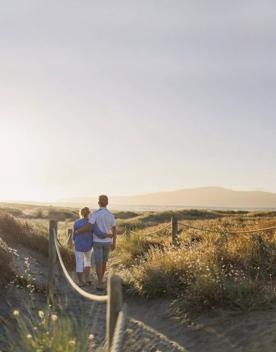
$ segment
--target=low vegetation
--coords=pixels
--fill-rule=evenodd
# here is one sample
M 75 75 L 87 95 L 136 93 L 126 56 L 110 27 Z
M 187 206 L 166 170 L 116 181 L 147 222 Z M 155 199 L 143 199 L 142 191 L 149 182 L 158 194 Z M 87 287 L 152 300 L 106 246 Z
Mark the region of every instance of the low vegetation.
M 38 224 L 32 225 L 31 223 L 24 220 L 17 219 L 13 216 L 8 214 L 0 214 L 0 237 L 8 246 L 12 247 L 18 244 L 35 251 L 40 254 L 46 257 L 48 256 L 48 232 L 43 226 L 39 228 Z M 75 261 L 74 254 L 67 248 L 64 247 L 60 249 L 65 263 L 69 269 L 73 269 Z
M 87 351 L 88 346 L 92 347 L 93 351 L 97 351 L 93 348 L 94 336 L 90 334 L 89 325 L 85 320 L 85 316 L 80 322 L 74 316 L 70 316 L 55 312 L 52 308 L 45 308 L 47 309 L 35 311 L 30 308 L 24 309 L 24 312 L 17 309 L 13 311 L 13 316 L 9 322 L 4 336 L 5 344 L 10 352 L 22 352 L 20 351 L 31 352 L 35 351 L 38 352 L 72 352 L 77 351 L 81 352 Z M 10 327 L 12 323 L 13 328 Z
M 126 282 L 129 292 L 151 298 L 156 298 L 161 296 L 175 298 L 175 306 L 179 310 L 199 310 L 217 307 L 229 307 L 243 309 L 254 309 L 260 307 L 268 306 L 275 301 L 276 296 L 274 283 L 276 275 L 276 238 L 275 231 L 245 235 L 227 235 L 226 230 L 231 230 L 266 227 L 274 225 L 275 221 L 265 221 L 253 219 L 245 221 L 238 218 L 224 218 L 213 220 L 199 220 L 191 222 L 195 227 L 213 229 L 214 233 L 206 233 L 192 229 L 184 229 L 179 232 L 179 246 L 172 246 L 167 230 L 153 236 L 148 235 L 149 229 L 133 233 L 120 239 L 118 252 L 116 256 L 120 264 L 120 270 Z M 153 227 L 153 231 L 157 228 Z
M 62 207 L 44 206 L 40 206 L 20 204 L 3 204 L 3 202 L 0 206 L 0 214 L 7 214 L 12 215 L 19 218 L 26 219 L 49 219 L 49 217 L 55 217 L 58 221 L 74 220 L 78 218 L 78 210 L 76 209 Z
M 228 307 L 242 309 L 253 309 L 268 306 L 274 302 L 276 297 L 275 285 L 276 271 L 276 234 L 274 230 L 263 233 L 257 231 L 258 228 L 276 225 L 276 212 L 267 212 L 188 210 L 180 210 L 175 212 L 170 211 L 160 212 L 117 212 L 116 216 L 120 232 L 125 234 L 118 239 L 118 247 L 113 256 L 115 265 L 124 279 L 127 290 L 130 294 L 140 295 L 148 298 L 169 297 L 176 303 L 172 306 L 178 311 L 210 309 L 216 307 Z M 77 209 L 21 206 L 17 208 L 1 206 L 0 211 L 0 233 L 3 241 L 9 246 L 19 243 L 45 256 L 48 256 L 48 222 L 50 214 L 55 214 L 55 218 L 60 219 L 59 224 L 60 241 L 65 245 L 67 230 L 72 226 L 72 222 L 77 216 Z M 169 226 L 171 215 L 176 215 L 179 221 L 199 229 L 212 229 L 212 234 L 179 225 L 178 246 L 172 246 Z M 68 269 L 74 269 L 74 255 L 68 248 L 62 248 L 62 255 Z M 9 267 L 9 253 L 4 245 L 0 247 L 0 262 Z M 245 235 L 228 235 L 227 231 L 245 230 L 249 228 L 256 228 L 256 233 Z M 1 274 L 0 281 L 5 281 L 5 274 Z
M 15 278 L 16 274 L 12 268 L 11 261 L 12 263 L 12 258 L 9 247 L 7 245 L 0 237 L 0 268 L 1 266 L 0 275 L 0 284 L 7 284 L 7 283 Z

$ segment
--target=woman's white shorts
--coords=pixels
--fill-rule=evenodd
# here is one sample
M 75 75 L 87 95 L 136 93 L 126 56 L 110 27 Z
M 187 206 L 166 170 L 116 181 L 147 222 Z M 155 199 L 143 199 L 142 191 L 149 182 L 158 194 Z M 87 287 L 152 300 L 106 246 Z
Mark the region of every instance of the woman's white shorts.
M 83 252 L 75 251 L 76 263 L 76 272 L 80 272 L 79 273 L 83 272 L 83 268 L 86 267 L 91 267 L 91 262 L 92 250 L 91 250 L 87 252 Z

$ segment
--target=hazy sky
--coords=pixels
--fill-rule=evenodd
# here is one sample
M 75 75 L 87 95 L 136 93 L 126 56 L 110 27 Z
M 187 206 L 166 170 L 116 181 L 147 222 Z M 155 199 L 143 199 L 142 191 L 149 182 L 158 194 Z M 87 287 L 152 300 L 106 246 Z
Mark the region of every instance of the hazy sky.
M 276 1 L 210 0 L 141 0 L 137 1 L 47 0 L 2 0 L 0 8 L 0 148 L 1 152 L 0 200 L 51 200 L 75 196 L 94 195 L 102 192 L 119 195 L 210 185 L 216 185 L 240 189 L 261 189 L 276 192 Z

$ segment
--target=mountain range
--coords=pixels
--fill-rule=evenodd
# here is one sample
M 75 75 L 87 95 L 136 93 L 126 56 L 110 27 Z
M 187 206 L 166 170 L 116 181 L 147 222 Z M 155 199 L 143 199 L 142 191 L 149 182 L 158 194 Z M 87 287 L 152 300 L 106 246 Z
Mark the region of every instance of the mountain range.
M 110 204 L 112 208 L 116 208 L 117 205 L 119 208 L 128 207 L 169 207 L 167 208 L 178 207 L 207 208 L 231 208 L 264 209 L 271 209 L 276 208 L 276 193 L 272 193 L 260 191 L 244 191 L 232 190 L 220 187 L 199 187 L 201 188 L 184 189 L 172 191 L 129 196 L 110 196 Z M 97 203 L 97 197 L 87 197 L 85 198 L 79 198 L 65 199 L 57 202 L 57 204 L 67 206 L 79 206 L 86 205 L 95 206 Z

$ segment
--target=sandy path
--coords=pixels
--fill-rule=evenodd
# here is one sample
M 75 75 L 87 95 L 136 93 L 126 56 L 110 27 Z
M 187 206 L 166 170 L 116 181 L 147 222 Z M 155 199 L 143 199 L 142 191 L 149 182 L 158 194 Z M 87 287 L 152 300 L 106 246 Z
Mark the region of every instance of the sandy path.
M 157 351 L 172 352 L 204 352 L 208 351 L 217 352 L 221 351 L 230 352 L 234 351 L 241 352 L 265 352 L 276 351 L 276 307 L 270 310 L 255 312 L 243 313 L 227 311 L 219 311 L 202 314 L 193 320 L 191 324 L 182 324 L 176 319 L 169 315 L 169 301 L 163 299 L 150 301 L 138 298 L 127 298 L 129 316 L 124 351 L 128 352 L 153 352 Z M 95 337 L 91 352 L 96 347 L 103 346 L 105 335 L 105 315 L 106 309 L 105 305 L 88 301 L 72 291 L 71 287 L 65 282 L 63 275 L 59 271 L 58 278 L 59 301 L 64 308 L 75 315 L 79 319 L 87 319 L 91 328 L 91 332 Z M 35 278 L 38 283 L 45 284 L 47 278 L 48 266 L 47 259 L 19 245 L 16 250 L 18 255 L 14 257 L 14 264 L 18 271 L 23 274 L 28 266 L 31 275 Z M 24 300 L 24 290 L 12 288 L 12 292 L 17 301 Z M 0 306 L 2 312 L 6 309 L 2 299 Z M 93 286 L 88 290 L 95 293 Z M 43 299 L 40 294 L 39 301 Z
M 176 342 L 181 346 L 185 346 L 186 342 L 187 342 L 184 335 L 184 327 L 174 318 L 170 317 L 169 312 L 169 301 L 164 299 L 147 301 L 147 300 L 140 298 L 128 298 L 127 301 L 128 305 L 129 315 L 135 319 L 143 322 L 150 327 L 158 331 L 162 334 L 166 336 L 170 339 Z
M 170 339 L 185 347 L 185 351 L 196 352 L 202 352 L 208 350 L 214 352 L 224 351 L 227 352 L 236 351 L 241 352 L 261 352 L 276 351 L 276 307 L 269 310 L 243 313 L 239 312 L 219 310 L 215 312 L 203 313 L 193 320 L 189 324 L 182 324 L 169 315 L 169 302 L 165 300 L 146 301 L 142 299 L 133 298 L 129 300 L 129 309 L 130 315 L 143 322 L 154 329 L 165 335 Z
M 96 348 L 100 349 L 104 346 L 106 327 L 106 305 L 88 300 L 80 296 L 78 293 L 74 292 L 63 276 L 61 270 L 57 270 L 57 305 L 80 321 L 85 320 L 90 328 L 90 332 L 94 335 L 94 339 L 88 351 L 94 352 Z M 172 342 L 165 336 L 139 321 L 136 320 L 129 316 L 128 320 L 124 351 L 129 352 L 149 351 L 150 352 L 160 351 L 165 352 L 183 352 L 184 350 Z M 20 245 L 13 248 L 15 254 L 13 258 L 13 266 L 20 275 L 28 276 L 34 279 L 39 284 L 45 286 L 47 281 L 48 267 L 48 263 L 47 259 L 39 254 Z M 12 287 L 8 291 L 13 295 L 12 300 L 16 308 L 20 307 L 26 299 L 28 292 L 24 289 Z M 92 274 L 93 285 L 85 290 L 93 293 L 98 294 L 95 288 L 95 275 Z M 39 303 L 39 308 L 43 307 L 43 301 L 46 302 L 46 297 L 40 294 L 36 296 Z M 8 313 L 9 309 L 2 300 L 0 307 Z M 74 273 L 71 273 L 73 279 L 76 279 Z

